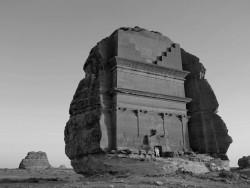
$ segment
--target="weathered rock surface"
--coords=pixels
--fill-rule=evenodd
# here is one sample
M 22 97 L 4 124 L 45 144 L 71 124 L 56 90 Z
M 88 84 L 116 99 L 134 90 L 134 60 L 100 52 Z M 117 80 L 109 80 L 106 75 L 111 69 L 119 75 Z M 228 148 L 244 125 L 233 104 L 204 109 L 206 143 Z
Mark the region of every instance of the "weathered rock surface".
M 41 170 L 49 168 L 51 168 L 51 164 L 50 166 L 46 153 L 41 151 L 37 152 L 31 151 L 33 152 L 29 152 L 25 158 L 25 159 L 22 160 L 19 166 L 20 169 L 37 169 Z
M 167 171 L 178 172 L 182 173 L 186 172 L 190 172 L 196 174 L 202 174 L 210 172 L 208 168 L 206 167 L 204 163 L 200 162 L 196 162 L 190 161 L 184 159 L 172 158 L 158 158 L 157 161 L 162 160 L 160 161 L 164 161 L 165 165 L 162 167 Z
M 226 154 L 229 146 L 232 142 L 232 138 L 228 134 L 228 130 L 225 124 L 219 115 L 216 114 L 219 105 L 213 90 L 208 82 L 205 78 L 205 72 L 206 70 L 198 58 L 182 50 L 182 59 L 183 69 L 191 73 L 186 77 L 185 86 L 185 93 L 187 97 L 192 98 L 191 102 L 187 104 L 188 113 L 190 117 L 189 124 L 189 130 L 190 146 L 194 151 L 202 153 L 209 153 Z
M 241 168 L 250 168 L 250 156 L 244 156 L 238 160 L 238 166 Z
M 98 52 L 98 48 L 93 48 L 84 66 L 85 75 L 84 79 L 80 81 L 72 101 L 70 105 L 70 118 L 66 125 L 64 134 L 65 136 L 64 140 L 66 145 L 65 150 L 66 155 L 71 159 L 71 164 L 76 172 L 81 173 L 88 173 L 92 174 L 97 173 L 98 169 L 102 169 L 102 160 L 98 160 L 104 155 L 98 155 L 97 159 L 95 154 L 99 154 L 104 153 L 100 147 L 100 142 L 102 134 L 99 121 L 101 113 L 100 112 L 101 108 L 100 99 L 100 75 L 101 64 Z

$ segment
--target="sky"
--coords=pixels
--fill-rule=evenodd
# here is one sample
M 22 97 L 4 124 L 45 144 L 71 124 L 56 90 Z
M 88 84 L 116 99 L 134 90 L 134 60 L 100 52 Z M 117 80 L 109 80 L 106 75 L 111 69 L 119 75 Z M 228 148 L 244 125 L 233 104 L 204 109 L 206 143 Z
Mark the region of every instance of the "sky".
M 244 0 L 139 0 L 51 0 L 0 0 L 0 168 L 18 168 L 19 164 L 29 151 L 43 151 L 47 153 L 51 165 L 57 167 L 62 164 L 70 168 L 70 161 L 66 156 L 64 150 L 64 127 L 69 118 L 69 106 L 79 81 L 84 77 L 83 65 L 92 47 L 102 39 L 108 36 L 119 27 L 132 27 L 136 26 L 160 32 L 189 52 L 197 56 L 207 69 L 206 76 L 216 95 L 220 105 L 218 113 L 226 123 L 230 136 L 234 139 L 228 151 L 231 166 L 237 166 L 237 160 L 243 156 L 250 155 L 250 120 L 249 116 L 250 96 L 250 20 L 250 0 Z

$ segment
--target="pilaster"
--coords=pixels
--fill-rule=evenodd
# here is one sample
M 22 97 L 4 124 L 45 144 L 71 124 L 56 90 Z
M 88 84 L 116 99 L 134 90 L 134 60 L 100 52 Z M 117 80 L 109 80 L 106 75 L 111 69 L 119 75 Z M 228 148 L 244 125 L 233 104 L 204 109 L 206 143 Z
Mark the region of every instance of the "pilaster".
M 180 115 L 178 116 L 177 116 L 182 123 L 182 129 L 183 143 L 184 151 L 186 151 L 190 150 L 189 137 L 188 129 L 188 125 L 189 117 L 184 115 Z

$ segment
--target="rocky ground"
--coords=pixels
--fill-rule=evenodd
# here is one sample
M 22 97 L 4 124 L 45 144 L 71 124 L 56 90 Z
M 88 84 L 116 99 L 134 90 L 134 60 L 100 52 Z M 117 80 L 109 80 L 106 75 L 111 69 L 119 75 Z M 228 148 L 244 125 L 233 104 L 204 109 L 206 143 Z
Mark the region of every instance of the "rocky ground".
M 7 188 L 26 188 L 30 187 L 43 188 L 54 188 L 58 187 L 71 188 L 78 188 L 82 187 L 93 188 L 110 188 L 114 187 L 121 188 L 154 187 L 182 188 L 187 187 L 191 188 L 198 187 L 210 188 L 215 187 L 217 188 L 222 187 L 226 188 L 235 187 L 250 187 L 250 169 L 242 169 L 234 168 L 230 171 L 222 170 L 216 170 L 212 172 L 208 170 L 198 162 L 193 162 L 180 158 L 157 158 L 153 160 L 145 160 L 123 157 L 119 157 L 112 155 L 112 160 L 111 161 L 124 170 L 116 173 L 112 172 L 100 175 L 89 176 L 89 177 L 77 174 L 71 169 L 67 169 L 51 168 L 43 170 L 31 169 L 0 169 L 0 187 Z

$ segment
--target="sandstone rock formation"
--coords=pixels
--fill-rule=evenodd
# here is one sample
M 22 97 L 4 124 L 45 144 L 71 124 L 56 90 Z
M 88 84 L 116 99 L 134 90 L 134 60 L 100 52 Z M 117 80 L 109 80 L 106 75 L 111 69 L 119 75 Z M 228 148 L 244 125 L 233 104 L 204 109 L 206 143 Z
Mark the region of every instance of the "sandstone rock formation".
M 201 153 L 212 153 L 221 154 L 222 159 L 224 153 L 225 155 L 229 146 L 232 142 L 232 138 L 228 135 L 228 131 L 226 126 L 220 116 L 216 114 L 219 105 L 214 92 L 207 80 L 205 78 L 205 74 L 206 70 L 201 62 L 200 63 L 198 58 L 188 53 L 182 49 L 181 53 L 182 55 L 182 61 L 183 69 L 191 73 L 186 77 L 185 86 L 185 90 L 186 96 L 192 98 L 191 102 L 187 104 L 188 114 L 190 116 L 189 125 L 189 129 L 190 147 L 195 151 Z
M 99 164 L 95 158 L 102 158 L 103 151 L 100 147 L 100 142 L 102 134 L 99 121 L 101 114 L 100 89 L 100 75 L 102 68 L 102 64 L 100 55 L 97 46 L 93 48 L 84 66 L 85 78 L 81 80 L 78 86 L 70 106 L 69 112 L 71 117 L 67 124 L 65 128 L 65 144 L 66 142 L 65 150 L 66 154 L 71 160 L 71 164 L 76 172 L 80 173 L 82 172 L 81 167 L 84 166 L 84 172 L 90 169 L 97 169 L 98 165 L 102 169 L 101 161 Z M 98 172 L 102 171 L 100 168 Z
M 238 160 L 238 166 L 241 168 L 250 168 L 250 156 L 244 156 Z
M 37 152 L 31 151 L 33 152 L 29 152 L 25 158 L 24 160 L 23 158 L 19 166 L 20 169 L 32 169 L 43 170 L 49 168 L 51 168 L 51 164 L 50 166 L 46 153 L 41 151 Z
M 69 158 L 75 171 L 83 174 L 87 173 L 91 174 L 109 171 L 110 167 L 104 156 L 106 151 L 115 150 L 119 147 L 126 147 L 130 149 L 153 151 L 156 146 L 163 152 L 180 152 L 193 150 L 202 153 L 208 153 L 221 155 L 225 154 L 232 140 L 228 135 L 226 125 L 216 113 L 218 105 L 215 95 L 208 82 L 204 79 L 205 69 L 196 57 L 182 50 L 180 46 L 158 32 L 149 31 L 136 26 L 135 28 L 120 28 L 108 37 L 98 43 L 91 51 L 84 65 L 85 78 L 81 80 L 77 88 L 69 109 L 70 118 L 66 125 L 64 133 L 65 137 L 65 153 Z M 153 129 L 158 135 L 149 134 Z M 188 114 L 191 118 L 188 124 Z

